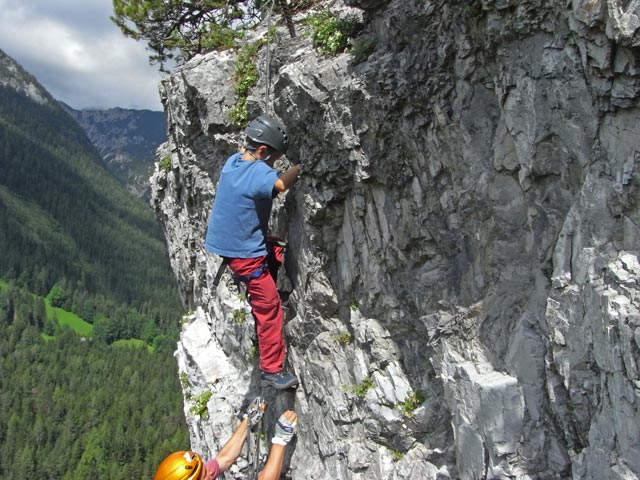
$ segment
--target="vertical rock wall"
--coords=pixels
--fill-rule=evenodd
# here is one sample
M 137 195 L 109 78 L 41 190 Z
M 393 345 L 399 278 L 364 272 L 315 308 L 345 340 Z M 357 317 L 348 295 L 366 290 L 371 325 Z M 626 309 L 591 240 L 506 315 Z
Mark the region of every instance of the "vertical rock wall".
M 298 392 L 271 396 L 267 426 L 285 408 L 295 407 L 301 418 L 300 434 L 286 465 L 291 479 L 634 479 L 640 477 L 640 375 L 640 317 L 638 313 L 639 194 L 640 128 L 640 4 L 634 0 L 515 1 L 352 0 L 326 3 L 334 12 L 356 13 L 366 23 L 360 39 L 375 39 L 375 49 L 364 62 L 350 52 L 329 58 L 315 52 L 301 29 L 294 40 L 281 27 L 271 48 L 271 93 L 275 114 L 287 125 L 293 142 L 288 157 L 303 161 L 302 180 L 279 201 L 272 221 L 274 233 L 289 239 L 286 266 L 288 367 L 302 379 Z M 234 53 L 215 53 L 193 59 L 161 85 L 169 125 L 169 140 L 159 155 L 172 161 L 169 169 L 158 168 L 153 178 L 153 204 L 163 225 L 184 302 L 193 313 L 185 320 L 177 353 L 193 447 L 211 456 L 231 433 L 234 412 L 258 391 L 253 325 L 248 307 L 228 274 L 216 289 L 212 284 L 220 259 L 203 251 L 203 241 L 220 167 L 242 140 L 227 116 L 236 99 L 233 87 Z M 265 91 L 264 73 L 248 102 L 251 115 L 260 113 Z M 209 391 L 208 416 L 195 414 L 194 405 Z M 257 61 L 265 73 L 265 50 Z

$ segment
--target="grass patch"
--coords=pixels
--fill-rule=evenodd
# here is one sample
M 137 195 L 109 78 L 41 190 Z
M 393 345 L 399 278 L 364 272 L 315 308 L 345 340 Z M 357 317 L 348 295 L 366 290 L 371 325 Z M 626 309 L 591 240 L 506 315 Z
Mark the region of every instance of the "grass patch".
M 53 307 L 50 303 L 48 299 L 45 299 L 45 306 L 47 318 L 56 320 L 60 326 L 67 325 L 77 333 L 84 336 L 91 336 L 93 332 L 93 326 L 77 315 L 73 313 L 57 307 Z
M 113 344 L 114 346 L 124 348 L 138 348 L 142 349 L 146 348 L 150 354 L 154 352 L 154 348 L 142 340 L 133 338 L 129 339 L 124 339 L 116 340 Z
M 0 280 L 0 290 L 4 290 L 8 289 L 9 285 L 7 282 Z

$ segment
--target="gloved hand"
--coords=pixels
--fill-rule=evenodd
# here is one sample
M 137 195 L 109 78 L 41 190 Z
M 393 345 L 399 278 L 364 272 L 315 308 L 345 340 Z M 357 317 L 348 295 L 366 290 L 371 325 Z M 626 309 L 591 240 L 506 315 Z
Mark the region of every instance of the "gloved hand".
M 267 406 L 263 398 L 259 396 L 253 400 L 244 414 L 242 418 L 247 420 L 248 424 L 250 428 L 256 425 L 261 420 L 265 410 L 266 410 Z
M 275 434 L 272 440 L 272 444 L 287 445 L 296 433 L 297 423 L 297 417 L 294 411 L 289 410 L 280 416 L 275 428 Z

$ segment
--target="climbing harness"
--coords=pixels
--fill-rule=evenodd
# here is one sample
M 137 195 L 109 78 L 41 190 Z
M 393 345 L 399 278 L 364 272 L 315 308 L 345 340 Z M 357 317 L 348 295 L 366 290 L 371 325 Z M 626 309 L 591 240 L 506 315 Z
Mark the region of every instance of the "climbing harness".
M 247 282 L 252 279 L 259 278 L 263 273 L 269 269 L 269 256 L 272 252 L 274 246 L 278 246 L 282 248 L 287 248 L 288 246 L 287 242 L 276 237 L 267 237 L 268 253 L 267 258 L 263 264 L 250 274 L 242 276 L 234 274 L 234 279 L 236 283 L 243 282 Z M 219 266 L 213 282 L 213 286 L 217 287 L 229 263 L 229 258 L 223 257 L 220 266 Z
M 260 267 L 251 273 L 247 275 L 234 275 L 235 279 L 240 282 L 247 282 L 253 279 L 259 278 L 268 268 L 266 260 Z
M 225 271 L 228 264 L 228 258 L 224 257 L 223 257 L 222 261 L 218 269 L 215 277 L 213 283 L 213 287 L 217 287 L 221 279 L 221 278 Z

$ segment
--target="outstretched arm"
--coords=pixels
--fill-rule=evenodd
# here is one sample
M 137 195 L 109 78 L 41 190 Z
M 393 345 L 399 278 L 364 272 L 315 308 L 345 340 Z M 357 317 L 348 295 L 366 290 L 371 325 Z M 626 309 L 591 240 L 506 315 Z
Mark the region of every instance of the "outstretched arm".
M 258 480 L 278 480 L 282 469 L 286 446 L 291 440 L 295 434 L 297 425 L 297 416 L 294 411 L 290 410 L 282 414 L 276 426 L 276 434 L 272 441 L 272 446 L 265 466 L 258 476 Z
M 247 435 L 248 427 L 247 419 L 244 419 L 240 424 L 231 437 L 225 444 L 215 458 L 220 468 L 220 473 L 221 473 L 229 469 L 239 456 L 242 450 Z

